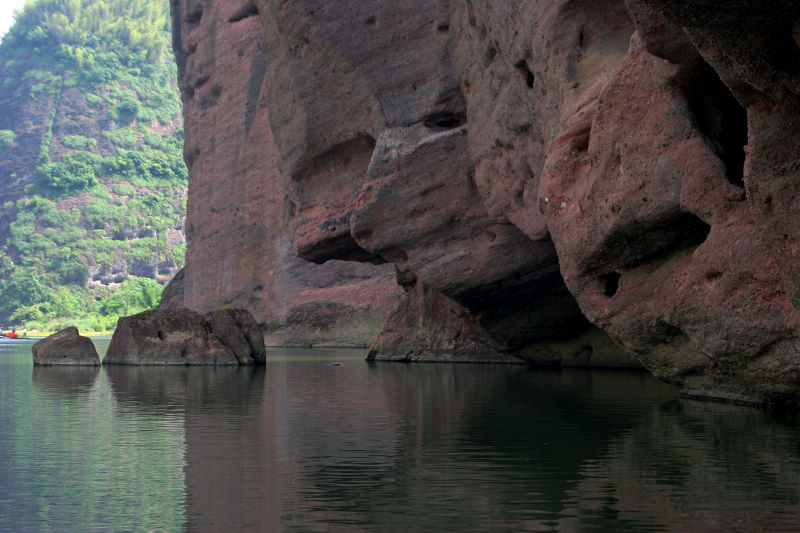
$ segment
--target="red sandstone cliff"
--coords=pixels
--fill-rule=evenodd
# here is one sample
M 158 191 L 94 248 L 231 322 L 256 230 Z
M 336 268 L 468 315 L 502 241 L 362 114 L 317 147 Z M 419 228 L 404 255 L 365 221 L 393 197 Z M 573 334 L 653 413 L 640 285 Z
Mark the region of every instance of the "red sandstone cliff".
M 170 305 L 205 312 L 224 307 L 247 307 L 268 330 L 268 342 L 283 344 L 363 344 L 371 342 L 388 314 L 396 305 L 400 295 L 391 265 L 378 266 L 340 261 L 319 265 L 297 258 L 286 225 L 285 197 L 291 187 L 276 167 L 277 153 L 263 96 L 270 78 L 261 27 L 248 2 L 181 2 L 173 2 L 174 42 L 184 103 L 186 141 L 185 152 L 191 182 L 187 210 L 187 263 L 184 274 L 182 296 L 173 296 Z M 279 323 L 284 325 L 278 332 L 271 332 Z
M 191 171 L 185 305 L 202 310 L 229 303 L 251 307 L 262 320 L 284 317 L 310 300 L 323 307 L 347 293 L 349 308 L 387 310 L 390 270 L 408 292 L 373 347 L 373 357 L 391 359 L 521 359 L 554 364 L 624 364 L 628 355 L 689 394 L 758 402 L 797 402 L 800 389 L 798 221 L 800 176 L 800 7 L 794 2 L 634 0 L 603 2 L 580 0 L 491 2 L 487 0 L 256 1 L 173 0 L 176 43 L 186 104 L 187 156 Z

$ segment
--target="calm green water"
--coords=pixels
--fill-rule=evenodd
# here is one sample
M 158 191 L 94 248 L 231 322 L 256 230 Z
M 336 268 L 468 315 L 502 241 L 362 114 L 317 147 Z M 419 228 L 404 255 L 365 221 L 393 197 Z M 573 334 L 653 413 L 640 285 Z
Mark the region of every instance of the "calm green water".
M 395 531 L 800 531 L 800 419 L 750 408 L 678 399 L 672 389 L 636 372 L 534 370 L 519 366 L 367 364 L 359 351 L 286 351 L 273 353 L 266 369 L 115 367 L 96 369 L 32 368 L 29 342 L 0 341 L 0 531 Z

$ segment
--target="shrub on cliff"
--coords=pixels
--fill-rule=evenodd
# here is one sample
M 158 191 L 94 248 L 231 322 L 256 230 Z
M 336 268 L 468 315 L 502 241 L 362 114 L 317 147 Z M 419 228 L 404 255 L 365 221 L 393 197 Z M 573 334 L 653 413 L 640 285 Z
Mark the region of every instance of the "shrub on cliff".
M 10 146 L 14 143 L 15 139 L 15 133 L 11 130 L 0 130 L 0 149 L 5 148 Z
M 42 186 L 58 195 L 62 195 L 77 190 L 84 190 L 98 183 L 93 168 L 85 163 L 78 161 L 70 161 L 66 163 L 60 162 L 47 164 L 39 167 L 39 182 Z
M 96 148 L 97 144 L 97 140 L 80 135 L 69 135 L 61 138 L 61 142 L 65 147 L 78 150 L 91 150 Z
M 110 109 L 109 113 L 111 117 L 121 124 L 129 124 L 135 120 L 141 111 L 141 107 L 137 99 L 126 97 Z

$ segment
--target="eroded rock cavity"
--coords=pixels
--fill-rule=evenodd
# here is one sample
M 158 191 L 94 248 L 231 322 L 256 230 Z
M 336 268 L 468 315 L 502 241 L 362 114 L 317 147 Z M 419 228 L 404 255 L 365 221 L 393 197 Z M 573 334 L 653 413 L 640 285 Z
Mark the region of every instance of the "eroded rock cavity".
M 800 162 L 800 51 L 797 34 L 800 7 L 794 2 L 740 2 L 724 8 L 704 0 L 522 1 L 456 0 L 298 1 L 260 0 L 254 3 L 172 0 L 181 17 L 182 85 L 187 101 L 187 155 L 193 179 L 190 202 L 187 295 L 197 290 L 209 247 L 197 244 L 219 214 L 209 202 L 211 187 L 224 187 L 227 210 L 245 206 L 257 217 L 245 256 L 227 248 L 228 260 L 259 255 L 241 263 L 242 279 L 256 262 L 266 271 L 289 253 L 322 266 L 360 263 L 366 268 L 391 268 L 405 295 L 373 347 L 373 358 L 412 360 L 523 360 L 552 364 L 640 364 L 693 395 L 763 403 L 798 403 L 800 360 L 798 349 Z M 190 29 L 215 10 L 232 11 L 220 19 L 248 27 L 225 34 Z M 224 163 L 208 173 L 197 169 L 215 162 L 208 149 L 225 145 L 217 157 L 248 149 L 247 169 Z M 212 60 L 230 39 L 240 51 L 236 68 L 224 69 Z M 275 281 L 276 292 L 297 293 L 296 285 Z M 245 194 L 231 203 L 229 193 L 237 182 Z M 225 134 L 231 123 L 250 134 Z M 202 119 L 215 108 L 215 121 Z M 220 104 L 227 96 L 240 104 Z

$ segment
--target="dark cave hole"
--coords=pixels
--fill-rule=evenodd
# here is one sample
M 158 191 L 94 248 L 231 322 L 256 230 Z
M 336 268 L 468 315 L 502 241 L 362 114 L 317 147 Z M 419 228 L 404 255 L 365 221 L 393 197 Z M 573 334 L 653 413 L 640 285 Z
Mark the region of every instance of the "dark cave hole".
M 493 282 L 454 296 L 453 299 L 479 317 L 479 323 L 500 346 L 506 352 L 517 350 L 533 342 L 545 340 L 566 340 L 578 337 L 589 328 L 590 324 L 581 312 L 576 300 L 569 291 L 557 266 L 553 265 L 546 268 L 536 268 L 519 274 L 515 279 Z
M 387 263 L 386 259 L 359 246 L 350 234 L 337 234 L 325 239 L 315 242 L 312 246 L 301 249 L 298 249 L 298 256 L 308 261 L 318 264 L 323 264 L 332 259 L 344 261 L 349 261 L 374 264 L 378 265 Z
M 515 67 L 523 74 L 525 78 L 525 82 L 528 88 L 532 89 L 534 85 L 535 78 L 526 61 L 522 60 L 515 64 Z
M 486 51 L 484 55 L 484 61 L 486 66 L 492 63 L 498 52 L 497 48 L 494 46 L 489 46 Z
M 191 24 L 195 24 L 201 21 L 203 13 L 202 5 L 198 6 L 193 10 L 186 13 L 185 18 L 186 22 Z
M 245 6 L 241 9 L 232 15 L 228 20 L 230 23 L 237 22 L 250 17 L 257 16 L 259 13 L 257 5 L 251 4 Z
M 633 249 L 651 247 L 652 251 L 629 263 L 625 268 L 634 268 L 644 264 L 652 265 L 662 263 L 678 253 L 696 249 L 704 242 L 710 233 L 711 227 L 705 222 L 691 213 L 683 213 L 681 216 L 633 239 Z
M 673 213 L 671 218 L 649 221 L 645 227 L 640 223 L 635 223 L 610 237 L 602 246 L 602 251 L 591 258 L 592 264 L 600 265 L 607 273 L 599 275 L 597 279 L 601 290 L 606 297 L 612 297 L 618 292 L 621 274 L 629 270 L 644 268 L 651 272 L 657 269 L 675 257 L 685 257 L 705 242 L 711 230 L 710 225 L 691 213 Z
M 157 335 L 160 340 L 164 340 L 164 336 L 163 331 L 159 330 L 157 333 Z
M 694 76 L 692 81 L 684 91 L 685 96 L 695 119 L 697 128 L 709 141 L 712 148 L 724 164 L 729 182 L 740 187 L 744 186 L 743 178 L 745 155 L 744 149 L 748 136 L 746 111 L 739 103 L 714 70 L 705 63 Z
M 463 112 L 439 111 L 428 114 L 423 120 L 426 127 L 433 129 L 439 129 L 444 130 L 456 128 L 464 124 L 466 116 Z
M 607 274 L 600 276 L 600 282 L 602 286 L 603 290 L 603 294 L 607 297 L 612 297 L 618 292 L 619 288 L 619 281 L 621 277 L 621 274 L 615 272 Z

